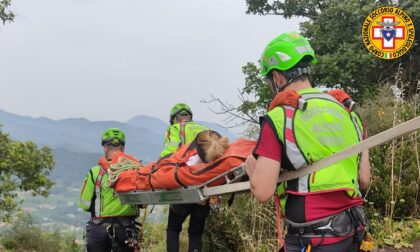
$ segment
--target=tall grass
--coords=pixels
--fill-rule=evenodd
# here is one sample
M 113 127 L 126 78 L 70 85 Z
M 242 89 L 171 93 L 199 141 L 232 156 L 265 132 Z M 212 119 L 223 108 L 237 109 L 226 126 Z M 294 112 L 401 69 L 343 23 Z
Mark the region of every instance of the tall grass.
M 236 195 L 235 201 L 230 208 L 227 204 L 222 205 L 221 209 L 216 213 L 211 215 L 207 223 L 206 234 L 208 240 L 207 251 L 275 251 L 277 248 L 277 243 L 275 217 L 275 210 L 273 202 L 266 204 L 259 204 L 256 199 L 249 194 L 243 194 L 241 195 Z M 227 201 L 227 196 L 223 198 Z
M 365 196 L 368 203 L 367 212 L 377 230 L 377 239 L 380 244 L 386 244 L 399 247 L 403 244 L 408 246 L 409 242 L 403 238 L 408 237 L 410 242 L 420 235 L 420 229 L 416 237 L 408 234 L 414 230 L 403 231 L 400 224 L 411 220 L 412 224 L 416 226 L 417 220 L 412 221 L 419 218 L 419 193 L 420 187 L 419 136 L 417 131 L 370 150 L 370 158 L 372 169 L 372 182 Z M 419 102 L 420 80 L 416 93 L 407 98 L 402 96 L 406 87 L 397 74 L 391 85 L 384 85 L 379 89 L 379 93 L 373 100 L 365 100 L 358 110 L 365 122 L 369 135 L 373 135 L 413 118 L 419 116 Z

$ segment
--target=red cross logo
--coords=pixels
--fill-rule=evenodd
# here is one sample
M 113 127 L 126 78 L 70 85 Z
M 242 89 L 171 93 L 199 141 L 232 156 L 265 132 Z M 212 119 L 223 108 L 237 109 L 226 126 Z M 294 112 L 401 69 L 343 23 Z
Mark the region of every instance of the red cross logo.
M 395 49 L 395 46 L 394 39 L 403 40 L 405 39 L 405 27 L 403 26 L 390 26 L 389 28 L 393 29 L 395 30 L 395 34 L 392 39 L 389 40 L 389 41 L 384 38 L 382 34 L 382 29 L 386 28 L 383 26 L 372 26 L 372 39 L 377 39 L 375 40 L 381 39 L 382 41 L 382 49 Z M 391 23 L 395 22 L 395 17 L 393 16 L 383 16 L 382 18 L 382 22 L 385 23 Z

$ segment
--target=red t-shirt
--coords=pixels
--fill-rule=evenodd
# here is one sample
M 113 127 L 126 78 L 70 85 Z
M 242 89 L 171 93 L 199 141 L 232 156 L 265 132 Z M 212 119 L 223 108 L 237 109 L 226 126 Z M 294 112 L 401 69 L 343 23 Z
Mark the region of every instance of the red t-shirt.
M 264 122 L 261 128 L 260 138 L 259 139 L 253 153 L 258 156 L 260 155 L 277 161 L 281 162 L 282 151 L 283 147 L 277 139 L 278 139 L 272 128 L 270 127 L 268 123 Z
M 344 191 L 333 191 L 335 192 L 321 193 L 302 196 L 300 195 L 289 195 L 289 199 L 297 197 L 304 197 L 304 200 L 295 200 L 296 204 L 293 204 L 292 211 L 286 211 L 286 217 L 291 220 L 297 222 L 308 222 L 328 216 L 339 213 L 354 206 L 363 204 L 363 198 L 352 198 Z M 277 134 L 267 121 L 264 121 L 262 125 L 259 139 L 253 153 L 256 156 L 263 156 L 281 162 L 282 160 L 283 147 L 278 138 Z M 330 238 L 325 238 L 323 244 L 330 244 L 345 239 L 341 237 L 334 237 Z M 313 239 L 313 242 L 320 242 L 316 239 Z

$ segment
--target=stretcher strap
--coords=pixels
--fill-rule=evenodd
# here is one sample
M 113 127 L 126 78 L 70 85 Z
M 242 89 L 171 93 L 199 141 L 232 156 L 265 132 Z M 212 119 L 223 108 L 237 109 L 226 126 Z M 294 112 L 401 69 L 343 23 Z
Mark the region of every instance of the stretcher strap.
M 195 171 L 190 172 L 195 175 L 201 175 L 205 173 L 210 171 L 215 168 L 224 161 L 224 159 L 220 159 L 220 160 L 214 162 L 207 166 Z
M 175 177 L 176 182 L 181 186 L 185 187 L 187 186 L 183 183 L 181 181 L 178 175 L 178 170 L 181 164 L 177 163 L 176 162 L 175 169 L 176 167 L 174 175 Z
M 151 174 L 148 174 L 150 175 L 146 175 L 148 176 L 148 180 L 151 190 L 154 191 L 154 189 L 151 178 L 152 178 Z
M 275 203 L 276 215 L 276 221 L 278 240 L 279 244 L 279 248 L 281 248 L 284 246 L 284 242 L 281 225 L 281 216 L 279 211 L 280 209 L 280 198 L 278 195 L 274 195 L 273 198 Z

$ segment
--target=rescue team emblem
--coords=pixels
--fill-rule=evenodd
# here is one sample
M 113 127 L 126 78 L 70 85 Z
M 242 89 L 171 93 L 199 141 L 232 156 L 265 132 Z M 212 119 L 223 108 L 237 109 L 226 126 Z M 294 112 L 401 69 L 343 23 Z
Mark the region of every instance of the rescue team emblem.
M 406 53 L 411 47 L 414 41 L 415 35 L 415 28 L 412 20 L 408 14 L 398 7 L 390 6 L 385 6 L 372 11 L 366 18 L 362 27 L 362 38 L 365 45 L 369 52 L 378 58 L 387 59 L 392 59 L 400 57 Z

